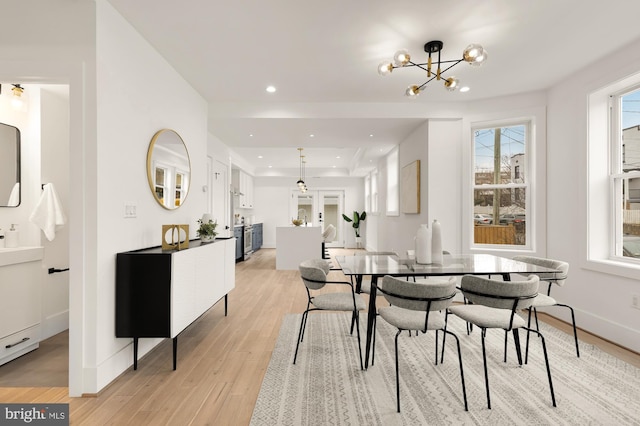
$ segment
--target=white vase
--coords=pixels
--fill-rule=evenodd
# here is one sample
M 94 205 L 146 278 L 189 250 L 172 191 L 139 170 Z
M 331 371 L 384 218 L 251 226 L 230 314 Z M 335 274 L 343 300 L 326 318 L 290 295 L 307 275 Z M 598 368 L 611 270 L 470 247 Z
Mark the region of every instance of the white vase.
M 434 220 L 431 227 L 432 231 L 432 245 L 431 243 L 432 251 L 432 262 L 438 264 L 443 264 L 442 240 L 441 231 L 441 227 L 440 223 L 436 220 Z
M 427 224 L 422 224 L 418 230 L 416 235 L 415 244 L 415 249 L 416 263 L 421 264 L 432 264 L 432 255 L 431 251 L 432 239 L 432 232 L 429 228 Z

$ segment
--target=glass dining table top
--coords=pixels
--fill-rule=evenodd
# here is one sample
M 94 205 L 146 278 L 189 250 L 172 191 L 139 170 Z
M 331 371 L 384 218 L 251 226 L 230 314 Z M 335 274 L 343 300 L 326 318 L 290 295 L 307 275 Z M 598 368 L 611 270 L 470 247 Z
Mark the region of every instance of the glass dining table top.
M 350 256 L 335 256 L 336 261 L 345 275 L 374 275 L 378 276 L 387 275 L 409 276 L 418 275 L 445 276 L 470 274 L 475 275 L 496 275 L 543 272 L 556 272 L 551 269 L 498 256 L 487 254 L 444 255 L 442 264 L 419 264 L 413 259 L 404 259 L 396 255 L 384 254 L 357 254 Z

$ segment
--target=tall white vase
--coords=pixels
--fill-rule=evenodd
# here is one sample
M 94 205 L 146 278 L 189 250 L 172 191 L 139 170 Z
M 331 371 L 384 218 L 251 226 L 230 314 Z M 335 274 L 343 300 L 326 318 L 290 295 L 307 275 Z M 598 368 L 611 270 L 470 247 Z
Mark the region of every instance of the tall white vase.
M 431 227 L 432 231 L 432 263 L 443 264 L 442 242 L 441 227 L 440 223 L 436 220 L 434 220 Z
M 432 232 L 429 228 L 427 224 L 422 224 L 418 230 L 416 235 L 415 244 L 415 249 L 416 263 L 423 264 L 428 264 L 432 263 L 432 255 L 431 251 L 432 247 Z

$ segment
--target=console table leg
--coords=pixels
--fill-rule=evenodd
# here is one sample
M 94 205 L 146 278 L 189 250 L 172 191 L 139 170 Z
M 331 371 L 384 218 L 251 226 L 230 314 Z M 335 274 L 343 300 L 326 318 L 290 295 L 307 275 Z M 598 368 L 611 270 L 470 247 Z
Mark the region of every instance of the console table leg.
M 227 316 L 228 308 L 228 295 L 225 294 L 224 299 L 225 310 L 225 314 L 223 315 Z
M 177 366 L 177 350 L 178 338 L 177 336 L 173 338 L 173 370 L 176 370 Z
M 133 339 L 133 345 L 134 355 L 133 353 L 134 359 L 134 370 L 137 370 L 138 351 L 138 339 L 139 338 L 135 337 Z

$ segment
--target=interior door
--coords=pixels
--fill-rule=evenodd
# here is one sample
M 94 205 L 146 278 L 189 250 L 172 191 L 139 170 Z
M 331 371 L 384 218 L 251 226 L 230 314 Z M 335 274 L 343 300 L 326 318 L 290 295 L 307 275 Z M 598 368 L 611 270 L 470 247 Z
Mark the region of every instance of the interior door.
M 291 217 L 306 220 L 307 226 L 321 226 L 323 231 L 328 224 L 333 224 L 336 229 L 336 238 L 330 243 L 325 244 L 328 247 L 344 247 L 343 227 L 344 223 L 342 217 L 344 201 L 344 191 L 336 190 L 315 190 L 302 193 L 297 190 L 292 190 L 291 201 Z
M 210 206 L 210 210 L 213 217 L 218 223 L 217 229 L 221 236 L 226 235 L 231 236 L 233 231 L 230 224 L 229 201 L 230 194 L 228 190 L 229 186 L 228 182 L 229 174 L 227 165 L 215 160 L 213 160 L 209 157 L 211 165 L 209 198 Z
M 326 247 L 344 247 L 343 227 L 344 221 L 342 217 L 344 200 L 344 191 L 326 191 L 322 190 L 318 192 L 318 220 L 323 230 L 331 223 L 336 229 L 336 238 L 331 242 L 326 243 Z

